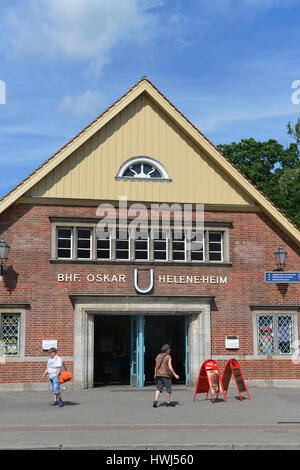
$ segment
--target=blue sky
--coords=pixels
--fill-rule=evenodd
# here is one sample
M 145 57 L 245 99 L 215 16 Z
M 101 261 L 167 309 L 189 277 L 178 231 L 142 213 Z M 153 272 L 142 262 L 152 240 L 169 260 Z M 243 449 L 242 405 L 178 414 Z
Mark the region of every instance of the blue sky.
M 6 86 L 5 104 L 0 92 L 0 198 L 63 145 L 145 75 L 216 145 L 252 137 L 258 140 L 276 139 L 286 147 L 291 141 L 286 132 L 287 121 L 295 122 L 300 114 L 300 104 L 292 103 L 293 82 L 300 80 L 300 0 L 64 0 L 0 0 L 0 82 Z

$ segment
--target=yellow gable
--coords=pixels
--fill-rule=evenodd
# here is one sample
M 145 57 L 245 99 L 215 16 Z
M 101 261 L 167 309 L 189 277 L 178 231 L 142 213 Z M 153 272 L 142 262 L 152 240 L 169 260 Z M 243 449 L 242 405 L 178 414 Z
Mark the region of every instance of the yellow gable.
M 254 204 L 250 198 L 188 135 L 177 123 L 173 120 L 144 92 L 131 102 L 84 143 L 26 193 L 26 197 L 109 200 L 117 200 L 124 195 L 130 201 L 145 201 L 245 205 Z M 171 181 L 140 180 L 136 178 L 129 181 L 116 179 L 119 169 L 128 159 L 141 156 L 149 157 L 158 161 L 167 171 Z
M 290 237 L 300 246 L 300 230 L 235 167 L 147 78 L 143 78 L 109 108 L 42 165 L 0 200 L 0 214 L 14 203 L 45 203 L 95 205 L 102 201 L 117 201 L 122 196 L 131 201 L 179 203 L 205 203 L 208 208 L 238 210 L 262 210 Z M 143 178 L 129 178 L 129 181 L 117 177 L 125 162 L 132 158 L 141 156 L 153 159 L 166 170 L 168 177 L 161 181 Z

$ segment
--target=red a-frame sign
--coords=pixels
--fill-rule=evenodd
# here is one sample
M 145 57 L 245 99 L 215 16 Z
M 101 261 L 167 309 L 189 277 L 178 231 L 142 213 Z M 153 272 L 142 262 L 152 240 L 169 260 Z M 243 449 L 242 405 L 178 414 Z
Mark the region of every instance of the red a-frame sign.
M 233 374 L 235 381 L 241 400 L 243 399 L 241 392 L 247 392 L 248 397 L 250 400 L 250 396 L 245 383 L 240 367 L 237 360 L 233 358 L 229 359 L 225 367 L 222 378 L 222 381 L 226 395 L 228 390 L 230 380 L 232 375 Z
M 216 362 L 210 359 L 205 361 L 201 366 L 196 388 L 194 398 L 195 402 L 196 394 L 201 393 L 206 393 L 206 400 L 210 391 L 213 403 L 214 403 L 214 395 L 218 396 L 218 395 L 222 393 L 226 402 L 226 398 L 219 369 L 219 368 Z

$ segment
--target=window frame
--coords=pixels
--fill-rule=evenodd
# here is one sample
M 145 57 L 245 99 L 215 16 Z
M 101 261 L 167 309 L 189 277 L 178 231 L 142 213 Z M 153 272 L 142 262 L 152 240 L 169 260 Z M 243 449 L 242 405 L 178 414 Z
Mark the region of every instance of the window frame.
M 117 233 L 118 233 L 120 229 L 120 225 L 115 228 L 115 232 L 116 236 L 114 240 L 114 254 L 113 256 L 115 261 L 122 262 L 127 262 L 131 261 L 132 253 L 133 252 L 132 247 L 132 239 L 129 228 L 127 226 L 127 230 L 128 238 L 125 240 L 121 240 L 117 239 Z M 117 241 L 128 241 L 128 258 L 117 258 Z M 120 249 L 118 250 L 125 251 L 125 249 Z
M 191 242 L 185 236 L 184 241 L 184 259 L 174 259 L 173 252 L 173 243 L 180 240 L 174 240 L 174 232 L 175 228 L 172 224 L 169 229 L 157 229 L 160 231 L 166 231 L 167 259 L 154 259 L 154 240 L 158 241 L 152 237 L 152 228 L 150 227 L 148 233 L 148 258 L 139 260 L 134 258 L 135 252 L 135 240 L 131 233 L 129 220 L 127 227 L 129 235 L 129 257 L 125 259 L 117 258 L 117 241 L 112 235 L 119 231 L 124 223 L 121 219 L 117 221 L 117 225 L 111 229 L 109 240 L 110 246 L 109 258 L 98 258 L 97 253 L 97 219 L 90 219 L 62 217 L 50 217 L 52 227 L 51 262 L 75 262 L 82 263 L 97 262 L 101 263 L 110 262 L 124 262 L 143 263 L 152 262 L 155 264 L 168 264 L 172 263 L 176 264 L 207 265 L 231 265 L 230 260 L 230 256 L 229 243 L 231 223 L 227 222 L 222 223 L 212 222 L 205 223 L 204 228 L 204 235 L 203 260 L 191 260 L 192 255 Z M 58 229 L 67 229 L 71 230 L 71 258 L 58 257 Z M 78 242 L 78 231 L 79 229 L 90 230 L 90 258 L 77 258 Z M 222 234 L 221 249 L 222 261 L 216 260 L 209 260 L 209 233 L 214 232 Z M 195 230 L 192 226 L 190 230 Z
M 177 263 L 187 263 L 188 261 L 187 239 L 186 238 L 185 233 L 183 233 L 183 240 L 175 239 L 174 238 L 174 231 L 176 230 L 172 230 L 171 233 L 171 243 L 170 241 L 171 249 L 171 258 L 172 262 Z M 182 250 L 174 250 L 173 247 L 173 243 L 175 242 L 184 242 L 184 251 L 183 249 L 184 255 L 184 259 L 182 260 L 175 260 L 174 257 L 174 251 L 178 252 L 182 252 Z
M 200 264 L 198 263 L 203 263 L 207 262 L 207 244 L 206 240 L 207 234 L 207 230 L 204 229 L 204 234 L 202 244 L 203 242 L 203 250 L 202 248 L 203 254 L 203 260 L 193 260 L 192 257 L 192 253 L 200 250 L 192 250 L 191 242 L 192 244 L 193 242 L 193 240 L 192 239 L 189 243 L 189 251 L 188 255 L 190 262 L 194 264 L 195 263 Z M 196 243 L 198 243 L 197 241 Z
M 75 230 L 76 235 L 75 236 L 75 241 L 76 245 L 75 252 L 76 254 L 75 259 L 79 260 L 80 261 L 84 261 L 84 260 L 88 261 L 92 259 L 93 259 L 93 231 L 91 227 L 85 227 L 78 226 Z M 85 238 L 79 240 L 89 240 L 90 242 L 90 247 L 89 249 L 83 248 L 79 248 L 78 245 L 78 239 L 79 241 L 78 232 L 80 230 L 86 230 L 90 232 L 90 237 L 85 239 Z M 90 258 L 82 258 L 78 256 L 78 250 L 89 251 L 90 256 L 88 257 Z
M 58 259 L 65 260 L 69 260 L 73 259 L 73 255 L 74 235 L 74 230 L 72 226 L 56 226 L 56 243 L 55 247 L 56 257 Z M 70 257 L 59 257 L 58 254 L 58 250 L 64 248 L 59 248 L 58 244 L 58 240 L 60 239 L 58 236 L 58 231 L 61 230 L 70 230 L 71 232 L 71 247 L 66 249 L 70 250 Z
M 133 251 L 132 255 L 133 257 L 133 261 L 138 262 L 142 262 L 149 261 L 150 259 L 150 235 L 148 230 L 148 234 L 147 238 L 133 238 L 132 236 L 133 242 Z M 136 258 L 136 250 L 139 251 L 146 251 L 145 249 L 139 249 L 137 250 L 136 246 L 136 242 L 145 242 L 147 243 L 147 258 L 143 259 L 140 259 Z
M 171 180 L 166 169 L 160 162 L 153 158 L 148 156 L 136 156 L 127 160 L 121 165 L 115 178 L 117 182 L 118 181 L 134 181 L 155 182 L 171 182 Z M 137 164 L 141 164 L 143 163 L 150 165 L 158 171 L 161 176 L 159 177 L 145 177 L 127 176 L 123 176 L 130 166 Z
M 8 307 L 10 308 L 1 307 L 0 310 L 0 364 L 2 359 L 6 362 L 17 360 L 25 356 L 25 337 L 26 315 L 26 309 L 23 307 Z M 18 344 L 19 342 L 18 354 L 12 355 L 7 355 L 3 354 L 2 349 L 2 315 L 19 315 L 19 339 Z
M 223 263 L 224 261 L 224 231 L 218 230 L 212 229 L 214 230 L 206 230 L 205 237 L 206 235 L 207 243 L 206 242 L 207 251 L 206 249 L 207 262 L 212 263 Z M 210 248 L 210 243 L 220 243 L 221 249 L 221 260 L 211 260 L 210 257 L 210 253 L 219 253 L 219 251 L 211 251 Z M 210 242 L 210 235 L 213 234 L 217 234 L 221 234 L 221 242 Z
M 112 259 L 112 240 L 111 231 L 109 231 L 109 237 L 104 239 L 105 238 L 99 238 L 97 235 L 97 233 L 95 233 L 95 244 L 96 254 L 95 252 L 96 261 L 111 261 Z M 98 255 L 98 240 L 102 241 L 107 240 L 109 241 L 109 258 L 99 258 Z M 108 250 L 102 248 L 102 250 Z
M 170 231 L 158 230 L 159 235 L 164 233 L 165 231 L 166 237 L 161 239 L 159 238 L 155 238 L 152 232 L 154 231 L 150 231 L 151 235 L 150 237 L 152 253 L 152 258 L 153 262 L 163 262 L 161 263 L 168 262 L 170 259 Z M 159 250 L 155 249 L 155 242 L 162 242 L 164 239 L 166 244 L 166 249 L 164 250 Z M 165 250 L 166 255 L 166 259 L 156 259 L 154 254 L 156 252 L 164 252 Z
M 253 335 L 254 353 L 256 358 L 262 360 L 270 357 L 290 360 L 294 352 L 294 343 L 296 338 L 298 338 L 297 311 L 295 310 L 285 308 L 281 307 L 275 308 L 269 307 L 271 308 L 261 309 L 256 308 L 253 312 Z M 265 354 L 261 353 L 259 349 L 260 345 L 259 322 L 259 318 L 265 316 L 272 316 L 273 334 L 273 352 L 269 354 Z M 279 348 L 278 333 L 278 321 L 279 317 L 289 317 L 291 320 L 291 325 L 292 329 L 290 343 L 290 353 L 284 353 L 280 352 Z

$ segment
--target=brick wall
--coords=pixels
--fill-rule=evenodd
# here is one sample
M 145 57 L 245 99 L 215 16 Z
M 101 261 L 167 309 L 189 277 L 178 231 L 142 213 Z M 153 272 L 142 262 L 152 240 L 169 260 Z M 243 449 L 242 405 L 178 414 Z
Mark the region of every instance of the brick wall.
M 41 348 L 43 339 L 57 339 L 60 353 L 64 357 L 73 356 L 73 306 L 68 293 L 99 294 L 136 294 L 132 281 L 132 271 L 136 264 L 85 263 L 54 263 L 49 261 L 51 256 L 51 227 L 49 217 L 96 217 L 96 208 L 88 207 L 14 204 L 0 216 L 0 234 L 11 247 L 7 263 L 9 267 L 4 282 L 0 282 L 0 303 L 28 303 L 31 307 L 26 309 L 26 337 L 25 352 L 26 362 L 7 362 L 0 365 L 0 382 L 39 382 L 48 356 Z M 154 270 L 155 287 L 150 295 L 214 295 L 211 312 L 212 357 L 236 354 L 225 349 L 225 335 L 238 335 L 240 340 L 239 354 L 245 377 L 254 379 L 273 378 L 300 379 L 300 366 L 295 366 L 291 360 L 270 359 L 248 360 L 242 356 L 253 356 L 253 334 L 251 305 L 300 305 L 300 284 L 280 285 L 264 283 L 264 272 L 275 268 L 274 252 L 281 243 L 288 253 L 286 271 L 299 271 L 300 250 L 276 225 L 262 213 L 230 212 L 206 212 L 205 221 L 231 222 L 230 235 L 230 260 L 232 266 L 210 266 L 149 264 Z M 192 274 L 202 276 L 227 276 L 227 283 L 220 284 L 201 283 L 197 284 L 169 283 L 158 283 L 159 276 L 183 276 Z M 125 275 L 128 282 L 87 282 L 87 274 L 101 273 Z M 80 274 L 80 282 L 58 282 L 58 273 L 71 274 Z M 221 358 L 218 362 L 222 371 L 226 359 Z M 141 273 L 139 280 L 141 287 L 146 280 Z

